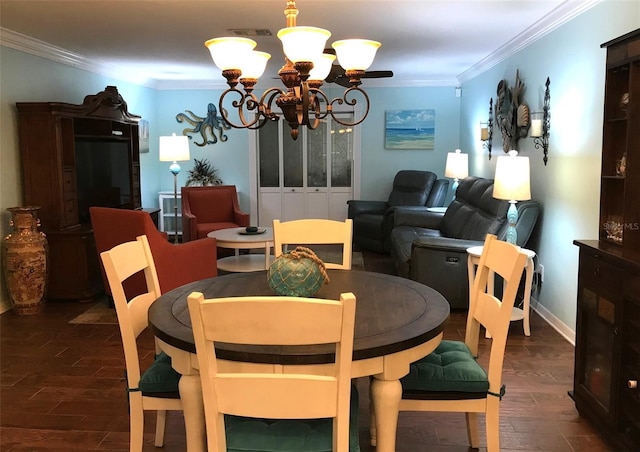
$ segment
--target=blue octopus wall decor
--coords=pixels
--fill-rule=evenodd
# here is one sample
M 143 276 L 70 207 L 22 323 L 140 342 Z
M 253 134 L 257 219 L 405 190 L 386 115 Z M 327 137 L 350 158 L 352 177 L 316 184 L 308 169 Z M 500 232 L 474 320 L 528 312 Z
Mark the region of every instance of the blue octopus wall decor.
M 175 116 L 178 123 L 188 122 L 193 127 L 183 129 L 182 134 L 186 136 L 190 139 L 193 137 L 188 134 L 200 134 L 202 141 L 201 143 L 194 141 L 197 146 L 205 147 L 208 144 L 216 144 L 219 138 L 221 142 L 226 142 L 228 137 L 223 130 L 228 130 L 232 127 L 218 114 L 217 109 L 213 103 L 208 103 L 207 116 L 203 117 L 198 116 L 189 110 L 185 110 L 186 113 L 180 113 Z

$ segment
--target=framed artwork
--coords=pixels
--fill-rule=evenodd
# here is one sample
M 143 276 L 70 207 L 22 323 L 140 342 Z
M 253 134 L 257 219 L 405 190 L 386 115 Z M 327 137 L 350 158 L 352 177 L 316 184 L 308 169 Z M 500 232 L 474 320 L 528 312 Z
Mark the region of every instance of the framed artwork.
M 147 120 L 141 119 L 138 124 L 139 130 L 139 153 L 149 153 L 149 123 Z
M 385 113 L 385 149 L 398 150 L 408 150 L 412 149 L 425 150 L 434 150 L 435 122 L 435 110 L 431 109 L 425 109 L 423 110 L 387 110 Z

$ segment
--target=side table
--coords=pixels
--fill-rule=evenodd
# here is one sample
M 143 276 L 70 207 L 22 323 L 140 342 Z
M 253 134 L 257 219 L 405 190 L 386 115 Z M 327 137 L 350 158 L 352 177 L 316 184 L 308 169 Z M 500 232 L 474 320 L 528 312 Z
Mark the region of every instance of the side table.
M 525 270 L 525 277 L 524 298 L 522 308 L 514 307 L 512 312 L 511 321 L 523 320 L 523 328 L 525 336 L 530 336 L 530 301 L 534 269 L 534 260 L 536 253 L 531 250 L 520 248 L 527 256 L 527 264 Z M 475 246 L 467 249 L 468 259 L 468 266 L 469 288 L 471 293 L 472 288 L 475 277 L 476 268 L 483 250 L 483 246 Z M 493 294 L 495 278 L 489 278 L 488 283 L 488 292 Z
M 271 227 L 261 228 L 264 232 L 257 234 L 245 234 L 245 227 L 223 229 L 210 232 L 206 235 L 216 239 L 218 247 L 235 249 L 235 255 L 218 259 L 217 263 L 219 270 L 231 272 L 248 272 L 259 271 L 268 269 L 273 259 L 270 252 L 271 247 L 273 244 L 273 231 Z M 258 254 L 239 254 L 239 249 L 257 249 L 260 248 L 264 249 L 264 255 Z

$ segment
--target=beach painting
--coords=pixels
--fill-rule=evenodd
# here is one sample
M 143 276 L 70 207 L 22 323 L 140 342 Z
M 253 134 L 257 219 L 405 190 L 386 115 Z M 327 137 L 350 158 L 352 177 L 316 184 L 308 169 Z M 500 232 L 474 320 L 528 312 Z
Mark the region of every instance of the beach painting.
M 413 149 L 424 150 L 434 150 L 435 122 L 435 110 L 431 109 L 425 109 L 423 110 L 387 110 L 385 113 L 385 149 L 400 150 L 409 150 Z

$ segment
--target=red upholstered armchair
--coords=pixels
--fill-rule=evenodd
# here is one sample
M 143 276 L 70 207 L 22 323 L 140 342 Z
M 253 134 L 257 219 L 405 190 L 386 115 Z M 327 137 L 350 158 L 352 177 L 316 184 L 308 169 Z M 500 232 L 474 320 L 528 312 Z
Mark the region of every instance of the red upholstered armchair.
M 235 185 L 220 185 L 218 186 L 192 187 L 181 187 L 182 201 L 183 242 L 206 237 L 209 232 L 221 229 L 251 226 L 249 214 L 242 212 L 240 208 Z
M 90 214 L 98 256 L 102 252 L 110 249 L 119 244 L 130 241 L 135 241 L 137 236 L 146 235 L 150 246 L 157 272 L 160 288 L 163 293 L 190 282 L 211 277 L 217 276 L 217 248 L 215 239 L 207 238 L 184 244 L 178 244 L 174 245 L 167 241 L 166 234 L 158 231 L 149 214 L 143 211 L 97 207 L 90 207 Z M 140 273 L 133 276 L 123 284 L 128 298 L 147 291 L 144 276 Z M 100 263 L 106 292 L 110 296 L 111 292 L 102 265 Z

